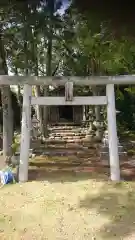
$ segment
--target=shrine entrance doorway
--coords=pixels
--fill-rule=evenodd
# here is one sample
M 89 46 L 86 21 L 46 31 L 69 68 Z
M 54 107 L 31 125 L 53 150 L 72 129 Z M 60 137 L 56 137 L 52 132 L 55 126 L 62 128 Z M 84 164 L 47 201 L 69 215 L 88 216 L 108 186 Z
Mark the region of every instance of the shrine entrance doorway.
M 73 106 L 59 106 L 59 113 L 60 121 L 71 122 L 73 122 Z

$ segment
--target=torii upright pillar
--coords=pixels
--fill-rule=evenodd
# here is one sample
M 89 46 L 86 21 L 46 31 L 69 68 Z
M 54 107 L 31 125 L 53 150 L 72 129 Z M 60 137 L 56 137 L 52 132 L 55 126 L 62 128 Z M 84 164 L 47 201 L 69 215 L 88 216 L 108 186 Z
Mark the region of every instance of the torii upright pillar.
M 26 84 L 25 86 L 24 84 L 23 104 L 22 113 L 22 119 L 21 136 L 21 140 L 20 153 L 20 157 L 19 174 L 19 182 L 24 182 L 28 181 L 28 167 L 29 155 L 30 141 L 31 123 L 31 100 L 32 88 L 30 85 Z

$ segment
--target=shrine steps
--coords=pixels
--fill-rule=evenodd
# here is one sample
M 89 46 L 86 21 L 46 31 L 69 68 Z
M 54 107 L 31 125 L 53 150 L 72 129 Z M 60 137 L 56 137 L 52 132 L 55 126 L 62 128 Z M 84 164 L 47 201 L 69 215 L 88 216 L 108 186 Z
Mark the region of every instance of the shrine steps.
M 70 135 L 69 131 L 68 134 L 62 134 L 58 133 L 55 135 L 54 133 L 53 137 L 51 134 L 47 139 L 45 139 L 43 144 L 41 141 L 42 140 L 33 140 L 31 143 L 31 148 L 32 148 L 34 153 L 49 156 L 72 156 L 70 155 L 78 156 L 89 155 L 90 151 L 90 148 L 96 149 L 96 147 L 88 141 L 84 140 L 84 135 L 85 134 L 76 136 L 73 134 Z
M 35 140 L 31 141 L 31 145 L 30 148 L 35 149 L 33 148 L 47 149 L 45 148 L 52 149 L 76 149 L 74 150 L 81 149 L 85 149 L 85 150 L 93 148 L 97 148 L 98 143 L 90 143 L 90 142 L 85 140 L 79 139 L 75 141 L 76 140 L 66 140 L 46 139 L 43 144 L 41 141 L 42 140 Z
M 55 136 L 53 137 L 57 136 L 55 137 L 60 136 L 62 137 L 67 136 L 72 136 L 70 137 L 75 136 L 84 136 L 87 134 L 85 133 L 80 132 L 66 131 L 60 131 L 58 132 L 52 132 L 51 131 L 50 136 Z
M 81 125 L 81 123 L 77 123 L 79 124 L 72 122 L 56 122 L 58 123 L 54 122 L 56 123 L 51 123 L 50 126 L 54 127 L 58 126 L 63 127 L 63 126 L 67 127 L 71 127 L 69 126 L 73 127 L 77 127 Z
M 86 134 L 84 131 L 84 129 L 79 126 L 80 127 L 75 126 L 71 126 L 67 125 L 67 126 L 56 127 L 56 126 L 50 128 L 49 131 L 49 135 L 48 139 L 53 140 L 72 140 L 72 142 L 75 140 L 79 140 L 83 138 L 85 138 Z
M 96 146 L 100 144 L 96 142 L 91 142 L 88 140 L 84 138 L 80 139 L 81 138 L 75 139 L 71 138 L 73 139 L 45 139 L 43 143 L 41 140 L 32 140 L 30 145 L 31 147 L 29 148 L 38 147 L 47 147 L 52 146 L 50 147 L 55 147 L 58 146 L 56 147 L 68 148 L 66 147 L 71 148 L 86 147 L 91 148 Z
M 84 130 L 86 131 L 86 129 L 79 127 L 81 126 L 71 125 L 64 125 L 59 124 L 59 126 L 53 125 L 55 126 L 49 126 L 48 131 L 49 129 L 49 134 L 48 138 L 47 138 L 42 141 L 38 139 L 31 142 L 31 147 L 36 155 L 53 156 L 72 156 L 83 157 L 83 156 L 87 157 L 91 156 L 91 151 L 92 149 L 96 151 L 97 147 L 98 146 L 94 143 L 90 143 L 90 141 L 86 139 L 86 134 Z
M 65 136 L 59 135 L 51 135 L 49 138 L 49 140 L 62 140 L 68 142 L 77 142 L 78 140 L 78 142 L 82 139 L 84 139 L 85 135 L 72 135 L 72 137 L 69 133 L 68 135 L 63 135 Z
M 82 128 L 73 128 L 69 127 L 71 128 L 63 127 L 65 128 L 57 127 L 52 127 L 54 128 L 50 128 L 48 129 L 51 134 L 51 132 L 54 133 L 61 132 L 59 133 L 64 132 L 65 133 L 69 131 L 73 133 L 81 133 L 82 132 Z
M 81 132 L 82 130 L 83 128 L 84 130 L 84 127 L 78 126 L 70 126 L 66 125 L 68 126 L 51 126 L 47 129 L 53 132 L 56 131 L 56 132 L 59 131 L 65 131 L 65 132 L 69 130 L 73 132 Z M 87 129 L 86 127 L 85 129 Z
M 37 151 L 37 149 L 33 152 L 37 154 L 36 155 L 52 156 L 79 156 L 79 157 L 84 155 L 84 153 L 86 157 L 86 153 L 88 157 L 89 156 L 89 152 L 85 151 L 81 151 L 81 150 L 76 151 L 72 149 L 73 150 L 69 149 L 71 150 L 67 149 L 68 150 L 64 149 L 59 150 L 61 149 L 54 149 L 56 150 L 52 149 L 43 149 L 45 150 L 38 149 Z

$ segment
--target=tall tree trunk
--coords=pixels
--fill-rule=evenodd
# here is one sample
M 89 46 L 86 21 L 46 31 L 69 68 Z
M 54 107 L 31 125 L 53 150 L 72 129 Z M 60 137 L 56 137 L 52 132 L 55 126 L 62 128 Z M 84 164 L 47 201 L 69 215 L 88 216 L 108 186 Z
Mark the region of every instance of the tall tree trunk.
M 11 101 L 11 95 L 10 86 L 4 86 L 1 88 L 2 92 L 2 99 L 3 117 L 3 154 L 7 163 L 10 163 L 12 153 L 11 144 L 12 146 L 13 132 L 13 113 Z M 2 25 L 0 28 L 0 75 L 8 75 L 8 70 L 6 62 L 6 55 L 4 47 L 4 41 L 2 31 Z
M 17 98 L 19 106 L 21 106 L 21 87 L 22 86 L 18 85 L 17 94 Z M 18 69 L 19 68 L 15 67 L 15 75 L 19 76 L 18 75 Z
M 40 131 L 43 135 L 43 129 L 42 114 L 42 110 L 41 106 L 37 105 L 36 104 L 35 112 L 36 110 L 36 115 L 39 122 L 39 125 Z M 39 97 L 40 95 L 40 86 L 36 86 L 34 87 L 35 97 Z
M 37 42 L 37 38 L 35 30 L 33 30 L 32 35 L 32 53 L 33 69 L 34 73 L 37 77 L 39 75 L 38 72 L 38 55 Z M 39 122 L 39 125 L 40 131 L 43 135 L 43 130 L 42 115 L 42 109 L 40 105 L 36 105 L 35 111 L 36 109 L 36 115 Z M 36 98 L 37 97 L 41 96 L 40 95 L 40 86 L 35 86 L 34 88 Z
M 53 32 L 53 26 L 52 22 L 54 13 L 54 0 L 49 0 L 48 3 L 48 7 L 50 15 L 49 18 L 49 35 L 48 39 L 47 54 L 46 71 L 46 75 L 48 76 L 52 76 L 52 48 Z M 47 127 L 48 121 L 48 108 L 46 105 L 44 108 L 43 120 L 44 130 L 44 136 L 47 137 L 48 133 Z M 49 91 L 48 87 L 44 87 L 44 96 L 47 96 L 48 94 L 48 89 Z
M 18 89 L 17 93 L 18 103 L 21 109 L 21 89 L 20 85 L 18 85 Z
M 17 87 L 17 98 L 20 110 L 20 128 L 21 126 L 22 113 L 21 115 L 22 111 L 21 97 L 21 87 L 19 84 Z M 15 67 L 15 75 L 18 75 L 18 69 L 19 68 Z M 19 130 L 20 130 L 20 129 L 19 128 Z
M 91 68 L 93 77 L 95 74 L 96 76 L 99 75 L 99 67 L 100 67 L 99 63 L 97 63 L 92 57 L 91 62 Z M 98 105 L 99 106 L 95 106 L 95 112 L 96 122 L 99 122 L 101 120 L 101 116 L 100 111 L 101 111 L 101 107 Z M 97 90 L 99 89 L 95 86 L 93 88 L 92 86 L 93 95 L 95 96 L 97 96 L 101 93 Z
M 100 125 L 101 119 L 101 106 L 97 105 L 96 105 L 94 109 L 95 109 L 96 125 L 97 130 L 96 132 L 96 136 L 100 139 L 102 137 L 102 133 Z M 91 65 L 92 71 L 92 75 L 96 75 L 96 76 L 100 74 L 100 62 L 96 61 L 95 60 L 95 59 L 91 59 Z M 100 91 L 98 90 L 97 86 L 93 86 L 95 87 L 92 87 L 93 94 L 94 96 L 98 96 L 100 95 Z
M 96 122 L 102 121 L 101 120 L 101 113 L 100 115 L 101 107 L 98 105 L 96 105 L 95 108 L 95 114 Z M 93 87 L 93 96 L 99 96 L 99 92 L 97 88 L 95 87 Z

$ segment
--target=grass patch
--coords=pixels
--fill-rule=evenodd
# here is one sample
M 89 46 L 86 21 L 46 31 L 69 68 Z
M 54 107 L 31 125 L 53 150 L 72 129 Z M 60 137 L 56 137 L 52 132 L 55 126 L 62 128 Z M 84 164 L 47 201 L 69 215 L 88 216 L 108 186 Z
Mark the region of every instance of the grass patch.
M 128 157 L 129 156 L 134 156 L 135 154 L 135 149 L 131 149 L 127 150 Z

